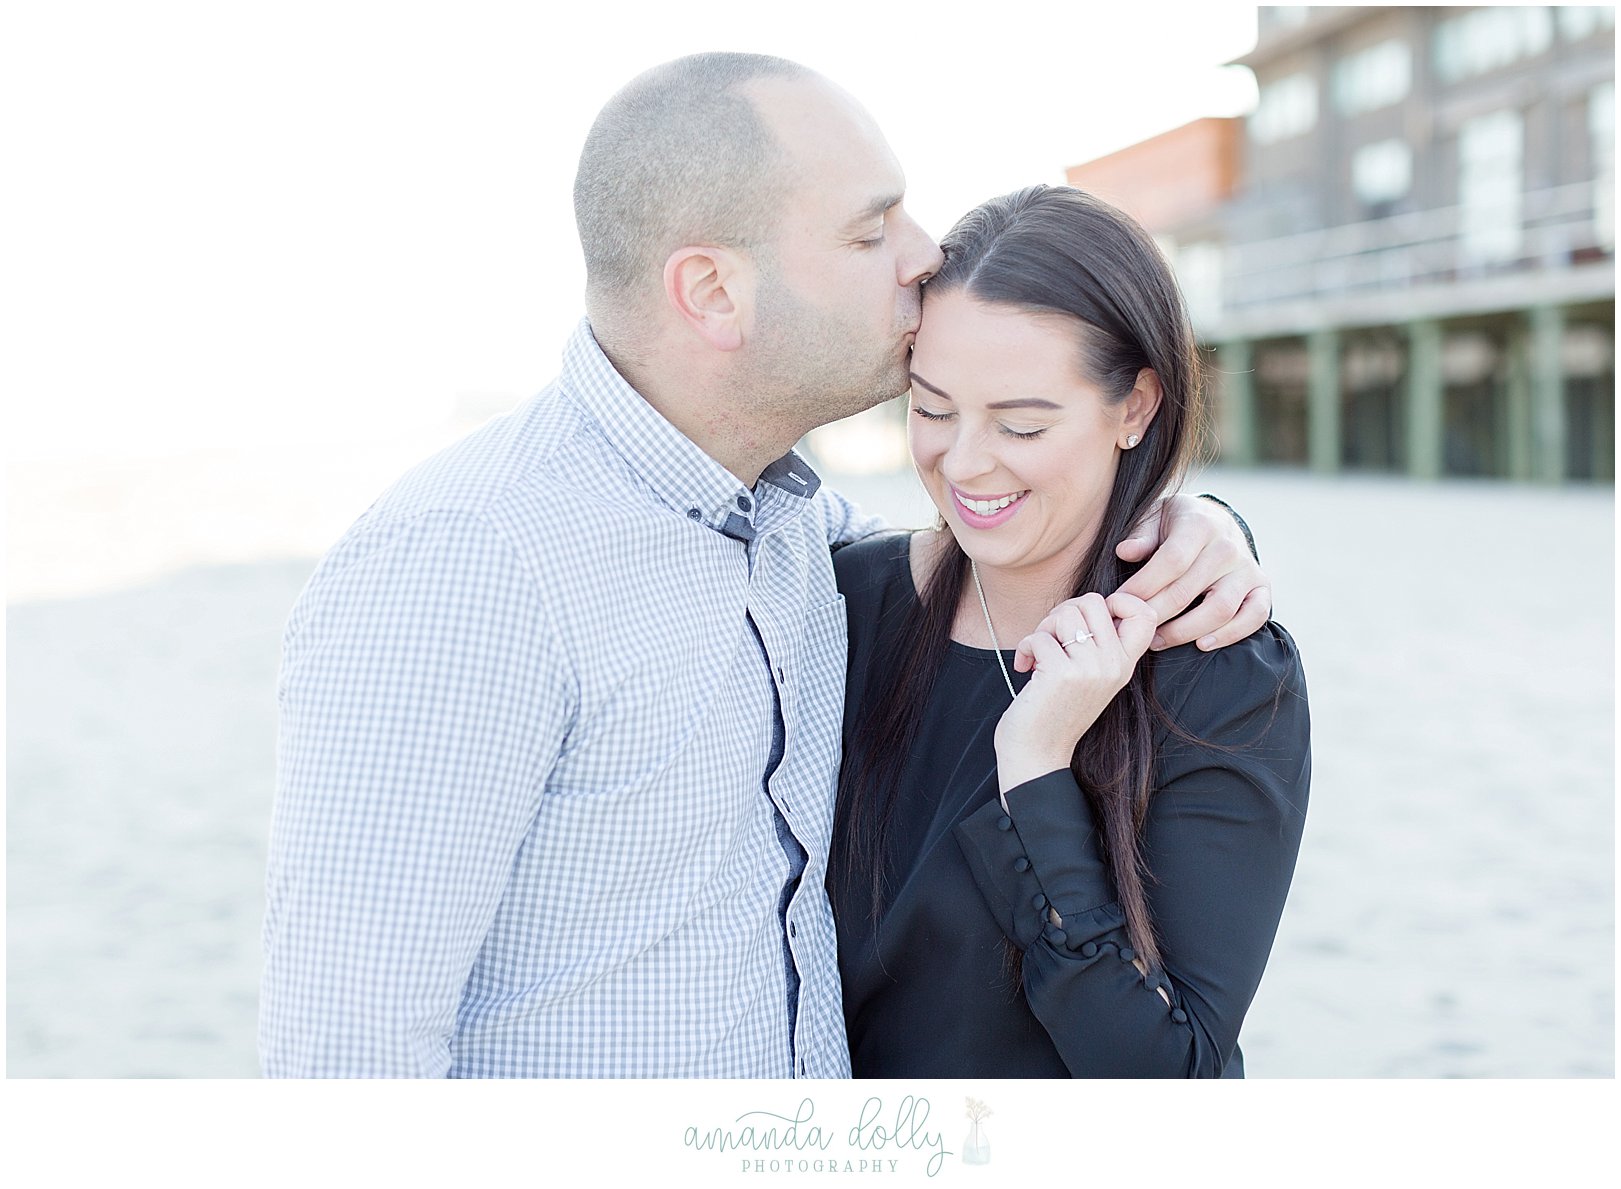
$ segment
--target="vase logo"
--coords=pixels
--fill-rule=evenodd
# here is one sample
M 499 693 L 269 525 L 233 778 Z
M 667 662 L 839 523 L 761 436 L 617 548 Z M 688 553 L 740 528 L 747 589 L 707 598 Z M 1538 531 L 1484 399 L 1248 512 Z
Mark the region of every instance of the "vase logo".
M 989 1163 L 991 1154 L 989 1138 L 982 1121 L 993 1113 L 990 1107 L 983 1102 L 971 1097 L 966 1097 L 966 1114 L 970 1121 L 970 1128 L 964 1142 L 964 1148 L 961 1158 L 965 1165 L 981 1165 Z

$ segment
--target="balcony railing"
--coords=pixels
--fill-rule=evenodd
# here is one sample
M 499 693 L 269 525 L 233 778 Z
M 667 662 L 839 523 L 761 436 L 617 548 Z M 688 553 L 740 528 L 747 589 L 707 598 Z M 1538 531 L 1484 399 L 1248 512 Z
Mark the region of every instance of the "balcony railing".
M 1604 179 L 1521 194 L 1509 203 L 1436 208 L 1266 240 L 1229 244 L 1221 251 L 1219 289 L 1206 278 L 1200 294 L 1188 293 L 1198 321 L 1212 322 L 1259 313 L 1284 303 L 1297 305 L 1433 286 L 1455 285 L 1513 274 L 1557 270 L 1613 258 L 1613 183 Z

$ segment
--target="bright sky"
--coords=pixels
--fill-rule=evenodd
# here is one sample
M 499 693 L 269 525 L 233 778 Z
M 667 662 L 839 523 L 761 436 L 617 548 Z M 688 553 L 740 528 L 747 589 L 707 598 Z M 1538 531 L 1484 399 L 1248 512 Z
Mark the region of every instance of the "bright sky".
M 872 109 L 909 173 L 909 207 L 936 236 L 970 205 L 1199 116 L 1239 114 L 1254 102 L 1249 72 L 1219 65 L 1254 44 L 1254 7 L 1229 5 L 765 3 L 650 4 L 158 3 L 18 6 L 9 17 L 3 87 L 13 124 L 10 175 L 28 180 L 11 198 L 9 279 L 18 299 L 6 329 L 22 374 L 8 386 L 7 456 L 29 458 L 165 453 L 196 448 L 349 441 L 443 420 L 459 399 L 514 404 L 550 380 L 584 287 L 568 197 L 578 147 L 601 101 L 643 67 L 699 49 L 744 49 L 789 55 L 843 83 Z

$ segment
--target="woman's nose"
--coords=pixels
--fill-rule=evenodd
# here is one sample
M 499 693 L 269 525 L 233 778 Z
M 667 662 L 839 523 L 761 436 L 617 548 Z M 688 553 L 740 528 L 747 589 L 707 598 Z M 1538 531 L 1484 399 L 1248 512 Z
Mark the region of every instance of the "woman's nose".
M 942 458 L 941 467 L 942 474 L 955 485 L 959 486 L 987 473 L 994 465 L 984 447 L 982 435 L 976 432 L 963 432 L 957 434 Z

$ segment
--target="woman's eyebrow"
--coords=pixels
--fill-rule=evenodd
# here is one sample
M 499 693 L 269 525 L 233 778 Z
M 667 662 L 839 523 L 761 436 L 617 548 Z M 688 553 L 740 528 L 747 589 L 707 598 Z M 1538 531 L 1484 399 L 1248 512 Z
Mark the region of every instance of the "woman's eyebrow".
M 934 394 L 948 400 L 954 399 L 948 393 L 934 385 L 919 375 L 915 372 L 910 372 L 910 376 L 913 381 Z
M 1041 398 L 1035 398 L 1031 397 L 991 403 L 985 406 L 989 410 L 1024 409 L 1059 410 L 1063 407 L 1054 402 Z
M 984 407 L 990 410 L 1027 409 L 1061 410 L 1063 406 L 1042 398 L 1028 397 L 990 403 Z M 955 400 L 948 393 L 929 382 L 915 372 L 910 372 L 913 381 L 934 394 L 948 400 Z

